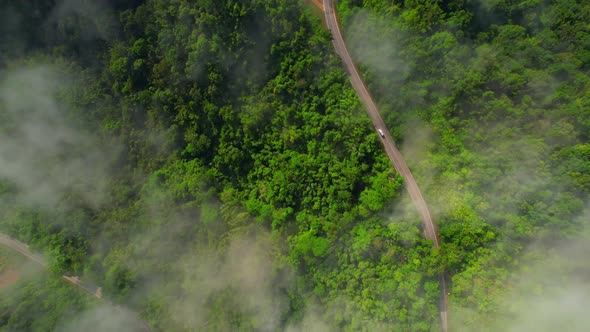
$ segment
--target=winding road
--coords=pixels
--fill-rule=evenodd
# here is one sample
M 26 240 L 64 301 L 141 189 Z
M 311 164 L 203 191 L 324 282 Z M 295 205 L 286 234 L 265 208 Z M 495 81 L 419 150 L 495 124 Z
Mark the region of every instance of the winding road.
M 405 186 L 421 218 L 424 234 L 427 239 L 432 240 L 434 248 L 439 248 L 440 244 L 437 229 L 430 212 L 417 184 L 411 172 L 397 147 L 374 102 L 357 70 L 345 44 L 338 22 L 334 6 L 333 0 L 323 0 L 321 7 L 317 1 L 313 1 L 324 11 L 326 24 L 333 37 L 333 44 L 338 54 L 343 62 L 351 82 L 361 101 L 365 106 L 377 133 L 381 137 L 381 141 L 388 156 L 397 172 L 404 178 Z M 443 272 L 439 277 L 440 288 L 439 309 L 441 327 L 441 331 L 445 332 L 449 332 L 448 321 L 448 294 L 449 294 L 446 275 Z
M 439 248 L 440 244 L 437 229 L 427 205 L 411 172 L 396 145 L 361 77 L 348 51 L 340 29 L 335 11 L 333 0 L 311 0 L 324 12 L 326 24 L 333 37 L 333 44 L 338 54 L 342 60 L 351 82 L 361 101 L 365 106 L 377 133 L 380 137 L 385 151 L 397 172 L 404 178 L 405 186 L 421 218 L 424 234 L 427 239 L 432 240 L 434 248 Z M 43 257 L 30 251 L 27 245 L 0 233 L 0 244 L 15 250 L 43 267 L 47 267 L 47 262 Z M 449 332 L 448 313 L 448 290 L 446 274 L 442 273 L 439 277 L 440 287 L 439 308 L 441 331 Z M 62 276 L 63 279 L 101 300 L 101 293 L 100 288 L 86 286 L 78 277 Z

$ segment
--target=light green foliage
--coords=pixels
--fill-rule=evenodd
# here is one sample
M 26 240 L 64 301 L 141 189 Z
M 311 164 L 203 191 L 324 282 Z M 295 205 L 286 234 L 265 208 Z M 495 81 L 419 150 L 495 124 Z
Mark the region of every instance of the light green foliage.
M 574 146 L 565 148 L 555 153 L 552 158 L 558 168 L 562 170 L 562 174 L 566 175 L 575 187 L 576 191 L 586 193 L 590 192 L 590 144 L 579 144 Z
M 56 278 L 37 278 L 22 280 L 15 286 L 2 291 L 0 299 L 0 331 L 44 331 L 55 328 L 63 319 L 71 319 L 82 311 L 95 305 L 87 295 Z
M 74 190 L 56 191 L 55 205 L 34 206 L 23 200 L 17 184 L 0 181 L 0 228 L 47 255 L 53 275 L 75 274 L 102 286 L 105 297 L 136 310 L 156 331 L 281 330 L 300 327 L 352 331 L 432 331 L 438 329 L 438 276 L 443 270 L 451 274 L 451 318 L 458 312 L 466 330 L 493 329 L 495 319 L 511 313 L 502 305 L 513 286 L 514 271 L 540 258 L 526 254 L 533 243 L 553 243 L 578 237 L 585 223 L 580 216 L 590 188 L 590 125 L 588 7 L 584 1 L 338 0 L 338 9 L 347 40 L 363 39 L 363 50 L 356 53 L 368 85 L 400 147 L 412 133 L 411 121 L 419 117 L 434 133 L 413 168 L 439 226 L 442 247 L 436 251 L 423 237 L 418 219 L 404 197 L 403 179 L 394 172 L 333 48 L 329 31 L 299 1 L 267 0 L 187 0 L 108 1 L 113 6 L 94 21 L 81 10 L 64 13 L 64 24 L 43 24 L 55 13 L 54 2 L 27 0 L 0 5 L 0 13 L 18 13 L 23 23 L 1 24 L 0 69 L 30 65 L 37 61 L 49 62 L 75 77 L 57 96 L 65 117 L 98 137 L 96 144 L 115 151 L 106 176 L 99 181 L 106 197 L 96 203 Z M 10 330 L 56 330 L 56 322 L 89 306 L 74 290 L 54 284 L 46 291 L 39 282 L 0 299 L 0 324 Z M 0 99 L 0 131 L 7 134 L 15 125 L 6 119 L 6 104 Z M 71 22 L 89 22 L 88 27 L 104 22 L 106 33 L 91 34 Z M 46 26 L 65 28 L 54 35 L 40 32 Z M 114 34 L 108 16 L 121 28 Z M 22 41 L 10 37 L 19 28 Z
M 374 84 L 377 98 L 380 104 L 397 110 L 387 120 L 390 125 L 418 116 L 433 128 L 434 135 L 428 155 L 431 159 L 420 172 L 432 176 L 431 186 L 424 195 L 439 215 L 442 256 L 446 270 L 452 275 L 451 310 L 458 313 L 457 323 L 464 331 L 493 330 L 499 327 L 493 320 L 508 317 L 507 324 L 517 324 L 520 317 L 510 315 L 516 308 L 503 305 L 514 289 L 509 280 L 520 276 L 514 272 L 533 260 L 523 252 L 556 248 L 581 237 L 587 225 L 579 219 L 588 200 L 586 180 L 588 174 L 587 163 L 588 117 L 586 99 L 589 78 L 587 24 L 578 16 L 590 10 L 584 1 L 542 1 L 403 1 L 392 5 L 385 1 L 366 1 L 363 6 L 369 10 L 366 21 L 386 21 L 392 34 L 404 34 L 389 42 L 399 51 L 384 55 L 380 62 L 403 63 L 412 68 L 399 90 L 387 88 L 399 84 L 398 78 L 382 74 L 382 64 L 368 64 L 366 68 L 369 85 Z M 342 13 L 354 13 L 361 6 L 350 1 Z M 349 18 L 350 30 L 364 28 L 359 22 Z M 382 8 L 389 4 L 390 11 L 402 5 L 401 13 L 392 13 Z M 526 293 L 524 302 L 534 294 Z

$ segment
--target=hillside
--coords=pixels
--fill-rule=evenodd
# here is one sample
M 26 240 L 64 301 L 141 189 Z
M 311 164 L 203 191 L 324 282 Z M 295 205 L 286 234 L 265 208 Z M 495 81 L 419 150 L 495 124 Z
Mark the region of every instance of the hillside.
M 126 310 L 100 305 L 55 281 L 15 283 L 0 303 L 0 331 L 106 330 L 142 330 L 135 316 L 147 321 L 153 331 L 438 331 L 438 274 L 445 269 L 451 276 L 450 313 L 452 331 L 553 331 L 558 327 L 582 332 L 589 322 L 586 316 L 589 265 L 584 262 L 589 246 L 588 197 L 590 190 L 590 34 L 587 21 L 590 5 L 580 0 L 473 1 L 469 0 L 338 1 L 338 13 L 347 43 L 392 134 L 422 190 L 440 230 L 441 250 L 423 238 L 419 218 L 404 188 L 403 178 L 395 173 L 331 43 L 331 36 L 310 3 L 278 0 L 51 0 L 1 1 L 0 7 L 0 229 L 47 255 L 52 275 L 75 275 L 102 287 L 104 297 Z

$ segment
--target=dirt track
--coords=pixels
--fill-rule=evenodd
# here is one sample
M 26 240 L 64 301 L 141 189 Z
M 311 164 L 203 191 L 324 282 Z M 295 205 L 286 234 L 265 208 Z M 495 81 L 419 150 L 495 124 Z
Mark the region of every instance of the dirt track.
M 16 251 L 33 261 L 42 266 L 47 268 L 47 263 L 44 257 L 41 256 L 30 251 L 27 245 L 8 236 L 0 233 L 0 245 L 3 245 Z M 62 279 L 74 285 L 95 297 L 101 298 L 100 293 L 100 288 L 93 288 L 86 285 L 77 277 L 63 276 L 62 275 Z
M 0 289 L 2 289 L 8 286 L 9 286 L 19 280 L 20 276 L 20 274 L 17 270 L 9 269 L 7 271 L 0 273 Z
M 401 154 L 397 148 L 388 129 L 381 117 L 377 107 L 373 101 L 348 51 L 339 26 L 336 15 L 333 0 L 323 0 L 323 6 L 319 7 L 324 9 L 326 24 L 332 33 L 334 46 L 338 54 L 342 60 L 349 75 L 350 80 L 360 99 L 365 106 L 367 111 L 380 138 L 385 150 L 395 169 L 404 179 L 405 186 L 414 204 L 420 215 L 425 238 L 432 240 L 435 248 L 440 246 L 437 229 L 426 203 L 413 176 Z M 448 325 L 448 288 L 445 274 L 439 276 L 440 288 L 439 310 L 441 323 L 441 331 L 446 332 L 449 330 Z

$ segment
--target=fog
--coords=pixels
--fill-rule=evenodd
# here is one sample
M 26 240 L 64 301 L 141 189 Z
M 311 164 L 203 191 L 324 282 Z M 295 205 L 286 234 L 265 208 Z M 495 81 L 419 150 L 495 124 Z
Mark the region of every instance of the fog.
M 83 312 L 79 316 L 70 317 L 66 320 L 59 321 L 55 329 L 56 331 L 71 332 L 83 331 L 104 332 L 118 331 L 141 332 L 146 332 L 146 323 L 141 321 L 137 314 L 123 307 L 102 304 Z
M 19 196 L 18 201 L 31 206 L 52 208 L 67 194 L 80 195 L 85 203 L 93 207 L 99 207 L 104 198 L 105 180 L 109 163 L 116 151 L 109 151 L 103 147 L 94 135 L 84 131 L 73 119 L 66 103 L 59 100 L 59 96 L 67 87 L 70 73 L 57 66 L 39 64 L 6 70 L 2 73 L 0 81 L 0 115 L 3 129 L 0 134 L 0 179 L 16 187 Z
M 494 301 L 482 305 L 493 305 L 497 308 L 492 313 L 478 312 L 476 307 L 464 307 L 457 303 L 452 307 L 454 323 L 453 328 L 459 331 L 553 331 L 561 329 L 568 331 L 585 331 L 590 321 L 586 308 L 590 305 L 590 301 L 586 295 L 590 289 L 590 267 L 586 263 L 590 246 L 590 226 L 587 212 L 577 217 L 584 225 L 583 231 L 569 240 L 548 245 L 540 241 L 526 247 L 522 256 L 522 264 L 498 281 Z M 478 286 L 474 286 L 474 291 L 478 291 Z
M 145 308 L 145 300 L 159 299 L 165 307 L 160 309 L 170 317 L 159 322 L 164 330 L 209 328 L 225 330 L 230 329 L 230 320 L 210 326 L 217 315 L 233 313 L 259 331 L 278 331 L 285 325 L 288 331 L 326 331 L 326 325 L 322 320 L 323 308 L 308 309 L 300 319 L 285 323 L 291 299 L 289 293 L 295 286 L 296 274 L 288 264 L 276 261 L 283 239 L 274 237 L 250 220 L 237 229 L 215 226 L 223 223 L 218 211 L 210 212 L 211 240 L 219 243 L 203 242 L 190 234 L 198 232 L 194 227 L 207 227 L 200 221 L 204 212 L 192 210 L 174 212 L 167 209 L 174 204 L 167 201 L 165 189 L 146 186 L 142 192 L 138 209 L 139 219 L 128 223 L 140 223 L 143 227 L 121 228 L 118 235 L 130 238 L 128 244 L 116 243 L 106 234 L 92 246 L 97 255 L 109 254 L 104 258 L 104 266 L 118 266 L 140 277 L 140 282 L 125 295 L 129 302 L 136 302 L 137 307 Z M 112 162 L 120 151 L 116 146 L 106 146 L 96 134 L 83 130 L 76 116 L 78 110 L 70 108 L 61 96 L 74 82 L 60 65 L 46 63 L 25 65 L 5 71 L 0 84 L 0 106 L 3 129 L 0 133 L 0 178 L 14 189 L 16 195 L 4 203 L 7 210 L 21 205 L 41 212 L 42 218 L 59 206 L 71 204 L 74 209 L 80 202 L 68 200 L 73 195 L 80 195 L 83 203 L 98 211 L 108 207 L 110 189 L 109 179 L 114 176 Z M 68 314 L 61 318 L 56 329 L 60 331 L 77 331 L 82 330 L 105 331 L 120 330 L 131 331 L 144 329 L 146 322 L 130 309 L 109 304 L 108 284 L 103 293 L 107 302 L 101 302 L 75 316 Z M 211 197 L 201 209 L 219 209 L 223 204 Z M 89 278 L 100 285 L 100 276 L 82 275 L 82 279 Z M 70 227 L 69 223 L 57 221 L 66 229 Z M 36 270 L 37 277 L 47 272 Z M 237 208 L 236 215 L 246 213 Z M 338 303 L 345 303 L 344 297 Z
M 579 239 L 566 243 L 562 243 L 549 249 L 532 247 L 528 249 L 532 255 L 536 255 L 538 262 L 518 270 L 512 278 L 514 292 L 505 296 L 502 303 L 513 317 L 501 320 L 500 328 L 505 327 L 507 331 L 553 331 L 561 329 L 568 331 L 585 331 L 590 323 L 590 318 L 587 314 L 587 309 L 590 304 L 590 300 L 586 296 L 590 290 L 590 267 L 586 264 L 587 258 L 590 253 L 590 236 L 583 239 Z M 586 224 L 586 235 L 590 229 L 590 225 Z
M 118 21 L 115 15 L 109 5 L 109 0 L 59 0 L 51 12 L 45 22 L 44 27 L 46 32 L 54 35 L 48 37 L 55 40 L 55 42 L 64 41 L 74 36 L 69 36 L 68 28 L 75 27 L 79 34 L 75 37 L 78 42 L 85 42 L 97 40 L 111 41 L 118 36 L 120 29 Z
M 557 166 L 554 154 L 561 148 L 571 146 L 576 142 L 575 123 L 558 111 L 537 109 L 549 104 L 563 82 L 539 69 L 523 87 L 527 97 L 522 104 L 513 103 L 506 95 L 500 97 L 490 93 L 477 99 L 466 108 L 451 111 L 473 120 L 460 125 L 441 124 L 435 114 L 445 107 L 444 102 L 458 97 L 445 87 L 434 87 L 434 95 L 441 104 L 427 105 L 419 82 L 404 82 L 416 70 L 433 65 L 419 63 L 410 53 L 417 50 L 404 50 L 399 46 L 407 34 L 396 18 L 379 16 L 367 11 L 357 11 L 348 21 L 347 36 L 353 57 L 367 69 L 370 87 L 376 98 L 386 104 L 385 117 L 392 130 L 400 132 L 399 147 L 422 190 L 441 232 L 447 234 L 453 223 L 462 222 L 465 234 L 486 224 L 494 233 L 495 239 L 478 248 L 472 261 L 454 273 L 450 307 L 451 329 L 459 331 L 553 331 L 559 329 L 583 332 L 589 323 L 584 311 L 590 304 L 585 296 L 590 286 L 587 262 L 589 242 L 589 215 L 578 213 L 585 202 L 570 193 L 569 184 L 565 177 L 558 178 L 551 170 Z M 511 63 L 499 63 L 498 50 L 486 45 L 462 53 L 470 56 L 466 59 L 455 54 L 458 49 L 475 47 L 467 40 L 445 52 L 443 65 L 451 67 L 458 64 L 483 73 L 486 66 L 497 65 L 508 73 L 522 55 L 514 54 Z M 387 215 L 390 225 L 401 234 L 407 229 L 402 223 L 419 224 L 419 218 L 406 194 L 393 202 L 393 212 Z M 454 129 L 462 148 L 446 155 L 440 152 L 448 146 L 453 147 L 445 133 L 447 126 Z M 409 109 L 397 109 L 388 117 L 389 107 L 396 106 L 400 97 L 410 101 Z M 509 247 L 507 238 L 520 237 L 534 239 L 529 241 L 522 240 L 523 247 Z M 491 3 L 475 5 L 482 12 L 490 11 Z M 500 17 L 489 17 L 484 24 L 501 23 Z M 540 7 L 531 6 L 525 12 L 536 12 Z M 442 249 L 452 252 L 454 247 L 447 247 Z M 448 72 L 450 80 L 455 73 Z M 400 85 L 409 90 L 400 91 Z
M 93 246 L 87 276 L 104 287 L 106 301 L 84 311 L 75 317 L 63 316 L 58 324 L 58 331 L 142 330 L 146 320 L 160 330 L 230 330 L 238 320 L 245 330 L 274 331 L 329 331 L 334 322 L 344 322 L 361 307 L 357 300 L 342 296 L 328 301 L 296 298 L 302 278 L 283 254 L 289 239 L 266 230 L 239 207 L 222 216 L 222 210 L 235 204 L 207 194 L 210 188 L 201 187 L 204 196 L 188 207 L 164 188 L 139 181 L 129 187 L 140 188 L 135 202 L 114 219 L 121 224 L 110 227 Z M 66 92 L 76 81 L 76 74 L 57 64 L 16 64 L 1 72 L 0 85 L 0 177 L 16 194 L 10 201 L 1 201 L 3 207 L 22 206 L 49 211 L 61 204 L 75 204 L 68 197 L 75 196 L 97 213 L 111 213 L 106 205 L 113 193 L 110 180 L 118 174 L 112 166 L 120 151 L 117 146 L 106 145 L 98 134 L 89 132 L 80 124 L 78 110 L 68 105 Z M 550 178 L 549 167 L 552 152 L 540 144 L 551 139 L 558 147 L 571 144 L 566 134 L 573 124 L 566 121 L 559 122 L 563 132 L 546 131 L 555 124 L 551 118 L 536 119 L 528 130 L 505 132 L 511 121 L 496 119 L 466 127 L 465 150 L 447 159 L 440 158 L 435 149 L 442 144 L 441 130 L 416 114 L 404 114 L 400 124 L 400 148 L 424 193 L 435 218 L 444 225 L 464 217 L 467 223 L 491 225 L 499 237 L 506 236 L 499 228 L 515 220 L 505 220 L 508 214 L 517 215 L 529 197 L 541 193 L 548 205 L 574 199 L 562 193 L 565 189 Z M 589 214 L 575 217 L 578 223 L 585 224 L 584 232 L 567 240 L 556 239 L 548 245 L 542 241 L 509 251 L 519 254 L 512 257 L 493 257 L 489 251 L 502 249 L 486 243 L 481 259 L 474 264 L 476 270 L 458 271 L 454 277 L 456 288 L 466 293 L 451 296 L 451 324 L 455 330 L 550 331 L 560 328 L 570 331 L 582 331 L 590 322 L 583 313 L 590 303 L 583 295 L 590 290 L 589 272 L 585 262 L 590 244 L 587 240 Z M 372 75 L 371 91 L 378 95 L 397 95 L 418 64 L 406 62 L 399 47 L 406 35 L 392 24 L 361 10 L 352 17 L 346 34 L 353 55 Z M 60 28 L 60 17 L 73 15 L 91 23 L 82 32 L 82 40 L 108 40 L 114 36 L 112 18 L 101 2 L 61 0 L 46 24 Z M 418 215 L 406 194 L 395 200 L 384 218 L 406 247 L 416 246 L 420 235 Z M 542 78 L 529 83 L 533 97 L 541 99 L 555 89 L 558 82 Z M 114 301 L 127 302 L 142 312 L 108 304 L 119 279 L 134 281 Z M 508 270 L 494 271 L 495 275 L 482 273 L 487 280 L 474 280 L 473 275 L 503 259 L 510 260 Z M 376 319 L 355 323 L 357 327 L 372 331 L 389 331 L 394 327 L 381 324 Z M 208 42 L 193 35 L 194 49 L 189 58 L 199 59 Z M 470 303 L 470 292 L 489 292 L 493 296 L 488 303 Z M 482 49 L 474 52 L 474 61 L 485 67 L 494 57 Z M 163 146 L 167 138 L 158 133 L 146 133 L 145 140 L 150 144 Z M 185 70 L 187 80 L 203 74 L 202 64 L 196 63 Z M 195 180 L 186 171 L 183 186 L 195 186 Z M 262 71 L 266 70 L 253 54 L 248 60 Z M 244 72 L 237 68 L 230 76 L 236 80 Z M 532 211 L 546 211 L 546 207 L 531 206 Z M 524 233 L 536 231 L 529 222 L 530 229 L 518 229 Z M 151 180 L 148 174 L 138 174 L 137 178 Z M 416 102 L 422 104 L 425 100 L 417 93 Z M 442 88 L 438 92 L 443 96 L 449 92 Z M 392 109 L 391 114 L 406 112 Z M 475 108 L 463 112 L 481 112 Z M 548 240 L 551 234 L 539 234 Z M 290 315 L 300 309 L 298 317 Z
M 91 271 L 84 271 L 82 279 L 103 287 L 104 301 L 100 301 L 75 316 L 65 311 L 55 327 L 59 331 L 139 331 L 144 329 L 147 320 L 165 330 L 213 328 L 219 330 L 230 330 L 234 314 L 259 331 L 275 331 L 281 329 L 288 314 L 290 298 L 288 289 L 295 287 L 295 273 L 286 262 L 276 262 L 282 241 L 260 228 L 236 230 L 219 229 L 214 225 L 223 223 L 217 212 L 209 212 L 211 241 L 204 243 L 192 236 L 196 227 L 205 227 L 198 210 L 170 212 L 169 208 L 175 204 L 162 198 L 169 194 L 158 188 L 146 188 L 139 194 L 136 220 L 122 220 L 116 235 L 127 238 L 128 242 L 118 242 L 112 239 L 113 233 L 105 233 L 92 245 L 91 259 L 100 259 L 99 265 L 112 269 L 98 275 Z M 91 109 L 71 105 L 77 102 L 71 92 L 84 81 L 78 78 L 79 72 L 52 57 L 34 57 L 23 62 L 6 61 L 0 64 L 0 180 L 11 194 L 0 197 L 4 217 L 10 217 L 13 226 L 18 223 L 20 216 L 16 211 L 20 208 L 35 211 L 42 226 L 56 223 L 63 229 L 84 229 L 83 223 L 93 220 L 74 220 L 76 227 L 63 220 L 44 219 L 64 207 L 74 210 L 83 207 L 97 214 L 106 213 L 112 200 L 112 179 L 118 175 L 114 163 L 121 151 L 118 146 L 83 126 Z M 104 1 L 79 1 L 61 0 L 44 20 L 45 40 L 51 43 L 59 43 L 70 38 L 75 38 L 81 43 L 112 39 L 118 33 L 115 21 Z M 125 293 L 125 298 L 115 298 L 104 280 L 118 276 L 119 271 L 126 271 L 139 279 L 135 286 Z M 309 330 L 310 326 L 319 326 L 311 330 L 325 330 L 316 309 L 299 322 L 288 323 L 290 331 Z M 115 306 L 111 301 L 132 303 L 137 308 L 156 311 L 168 317 L 155 317 L 120 306 Z M 162 145 L 166 138 L 159 133 L 147 132 L 144 137 L 148 144 Z M 263 62 L 254 51 L 246 60 L 264 74 Z M 27 37 L 15 31 L 15 43 L 23 46 L 15 53 L 26 52 Z M 222 206 L 214 197 L 206 204 L 208 209 L 218 209 Z M 222 325 L 210 327 L 211 321 L 221 314 L 229 317 L 216 323 Z M 187 79 L 194 79 L 200 69 L 196 67 L 187 72 Z M 141 188 L 148 174 L 139 174 L 137 186 Z M 259 32 L 260 45 L 268 45 L 268 37 Z M 68 35 L 72 26 L 78 28 L 79 36 Z M 157 301 L 159 309 L 148 308 L 150 301 Z M 19 25 L 22 20 L 15 12 L 13 18 Z M 244 75 L 239 68 L 232 76 Z M 257 81 L 261 78 L 250 76 L 250 80 Z M 35 313 L 23 313 L 35 318 Z M 36 271 L 39 276 L 47 271 Z

